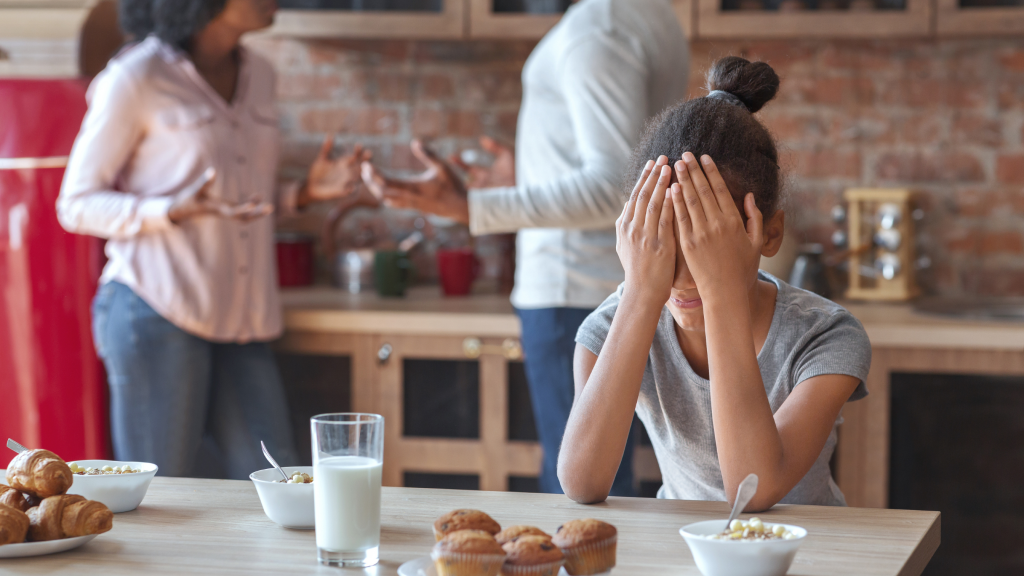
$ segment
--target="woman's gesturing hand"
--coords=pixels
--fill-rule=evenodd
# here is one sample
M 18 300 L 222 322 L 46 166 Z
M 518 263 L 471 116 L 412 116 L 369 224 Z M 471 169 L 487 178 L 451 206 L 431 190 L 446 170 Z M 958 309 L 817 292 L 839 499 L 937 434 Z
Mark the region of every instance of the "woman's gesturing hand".
M 412 140 L 411 149 L 414 156 L 426 166 L 426 170 L 415 176 L 404 179 L 386 177 L 378 172 L 371 162 L 364 162 L 362 166 L 362 179 L 367 188 L 388 207 L 403 209 L 412 209 L 449 218 L 463 224 L 469 224 L 469 211 L 466 188 L 463 182 L 451 167 L 442 161 L 419 140 Z
M 639 295 L 661 305 L 668 300 L 675 272 L 676 244 L 674 230 L 673 205 L 667 193 L 672 173 L 667 157 L 662 156 L 656 161 L 649 161 L 616 222 L 616 250 L 625 271 L 626 285 L 626 294 Z
M 687 152 L 675 164 L 677 183 L 672 186 L 671 196 L 675 207 L 677 231 L 685 260 L 703 301 L 722 296 L 745 296 L 751 282 L 756 281 L 756 272 L 763 243 L 763 227 L 762 214 L 756 206 L 753 195 L 749 193 L 744 197 L 744 208 L 748 217 L 745 224 L 724 180 L 713 160 L 707 155 L 702 156 L 703 170 L 692 153 Z
M 325 137 L 317 157 L 310 166 L 305 184 L 300 192 L 299 206 L 302 206 L 311 201 L 320 201 L 344 197 L 352 193 L 361 182 L 361 164 L 372 159 L 372 153 L 358 144 L 355 145 L 351 154 L 332 158 L 331 153 L 334 146 L 334 134 Z
M 210 215 L 241 220 L 246 222 L 266 216 L 273 212 L 273 206 L 265 202 L 249 201 L 239 204 L 230 204 L 210 196 L 209 191 L 216 176 L 216 171 L 212 168 L 208 168 L 203 174 L 187 187 L 176 195 L 168 211 L 168 217 L 170 221 L 176 224 L 188 219 L 199 216 Z

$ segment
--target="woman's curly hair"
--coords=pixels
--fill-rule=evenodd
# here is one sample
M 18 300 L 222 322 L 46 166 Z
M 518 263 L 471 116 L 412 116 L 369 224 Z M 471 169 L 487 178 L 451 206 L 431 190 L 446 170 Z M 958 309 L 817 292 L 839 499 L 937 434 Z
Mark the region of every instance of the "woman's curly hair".
M 118 11 L 119 25 L 129 41 L 140 41 L 148 36 L 153 30 L 154 26 L 152 8 L 153 0 L 119 0 L 118 5 Z
M 168 43 L 183 49 L 187 49 L 192 37 L 201 30 L 224 9 L 226 0 L 121 0 L 121 10 L 123 15 L 128 10 L 134 15 L 129 18 L 130 25 L 136 27 L 140 31 L 146 31 L 139 38 L 151 33 Z M 128 32 L 128 28 L 124 28 L 126 22 L 122 19 L 122 27 Z

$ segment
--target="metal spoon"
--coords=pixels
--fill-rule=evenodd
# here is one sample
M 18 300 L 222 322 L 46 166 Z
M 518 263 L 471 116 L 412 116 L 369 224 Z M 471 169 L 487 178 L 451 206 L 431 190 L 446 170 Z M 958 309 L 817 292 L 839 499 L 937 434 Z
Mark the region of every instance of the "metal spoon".
M 737 490 L 737 495 L 725 529 L 727 531 L 731 525 L 732 521 L 739 515 L 756 493 L 758 484 L 758 475 L 751 473 L 741 482 Z
M 278 464 L 270 454 L 265 445 L 263 441 L 261 441 L 261 445 L 263 453 L 267 459 L 273 466 L 277 470 L 281 473 L 285 481 L 289 480 L 288 476 Z M 756 483 L 756 476 L 755 481 Z
M 28 449 L 19 443 L 9 438 L 7 442 L 7 447 L 13 451 L 19 454 L 23 452 L 28 451 Z

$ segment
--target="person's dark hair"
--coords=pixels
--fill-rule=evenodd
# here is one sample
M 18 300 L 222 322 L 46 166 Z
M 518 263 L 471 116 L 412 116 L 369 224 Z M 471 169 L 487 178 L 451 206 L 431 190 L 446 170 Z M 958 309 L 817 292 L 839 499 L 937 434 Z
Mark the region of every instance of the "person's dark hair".
M 226 0 L 149 0 L 152 7 L 153 32 L 161 39 L 170 44 L 186 49 L 193 35 L 201 30 L 224 9 Z
M 141 41 L 153 31 L 154 24 L 153 20 L 152 7 L 153 0 L 118 0 L 118 15 L 120 27 L 130 41 Z
M 762 62 L 751 62 L 739 57 L 732 56 L 721 59 L 713 64 L 706 77 L 710 95 L 683 102 L 666 109 L 648 123 L 634 152 L 624 183 L 627 191 L 631 191 L 648 160 L 667 155 L 671 166 L 687 150 L 699 158 L 704 154 L 711 156 L 725 179 L 734 198 L 739 202 L 746 193 L 753 193 L 756 204 L 766 218 L 775 212 L 780 201 L 782 180 L 775 141 L 766 128 L 753 115 L 777 94 L 780 80 L 770 65 Z

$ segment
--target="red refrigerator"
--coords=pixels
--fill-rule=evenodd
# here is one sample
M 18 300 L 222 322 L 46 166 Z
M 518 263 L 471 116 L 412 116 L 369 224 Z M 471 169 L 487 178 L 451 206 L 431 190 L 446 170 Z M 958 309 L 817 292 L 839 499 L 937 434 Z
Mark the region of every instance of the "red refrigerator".
M 56 219 L 55 205 L 68 156 L 86 110 L 86 80 L 68 79 L 50 80 L 0 79 L 0 445 L 10 437 L 29 447 L 44 447 L 69 460 L 108 457 L 105 379 L 91 337 L 90 308 L 102 262 L 102 243 L 98 239 L 65 233 Z M 6 467 L 14 453 L 0 449 L 0 468 Z

